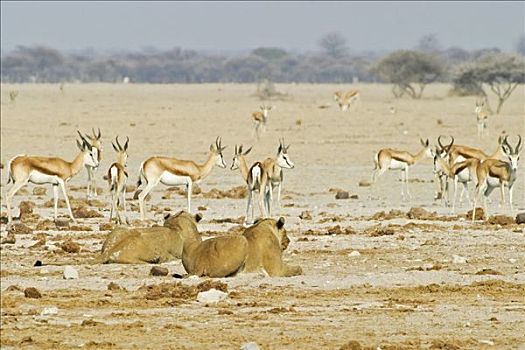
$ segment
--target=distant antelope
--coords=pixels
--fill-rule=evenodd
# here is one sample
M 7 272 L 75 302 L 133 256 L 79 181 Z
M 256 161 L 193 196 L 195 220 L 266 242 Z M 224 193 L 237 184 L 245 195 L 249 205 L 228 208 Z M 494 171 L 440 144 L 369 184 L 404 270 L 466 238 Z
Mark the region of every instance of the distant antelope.
M 126 171 L 127 160 L 128 156 L 127 151 L 129 143 L 129 137 L 127 137 L 123 147 L 116 136 L 115 143 L 112 142 L 112 146 L 117 153 L 117 161 L 110 166 L 107 177 L 110 189 L 112 206 L 111 207 L 109 222 L 112 221 L 114 210 L 116 213 L 117 223 L 121 225 L 122 221 L 118 207 L 121 203 L 124 209 L 124 219 L 129 226 L 129 222 L 127 214 L 125 194 L 126 194 L 126 185 L 128 177 L 128 173 Z
M 261 105 L 260 108 L 261 111 L 257 111 L 252 113 L 252 118 L 254 122 L 255 127 L 254 129 L 254 133 L 256 136 L 258 140 L 260 136 L 260 130 L 262 127 L 262 131 L 266 131 L 266 125 L 268 121 L 268 119 L 269 111 L 273 109 L 273 106 L 269 105 Z
M 518 135 L 518 141 L 514 149 L 508 142 L 508 134 L 504 139 L 502 145 L 503 152 L 506 158 L 505 161 L 494 159 L 487 159 L 480 162 L 476 170 L 477 183 L 472 212 L 472 223 L 475 219 L 476 201 L 479 196 L 483 195 L 485 215 L 488 217 L 487 204 L 487 198 L 494 189 L 499 187 L 501 192 L 501 200 L 500 205 L 504 206 L 505 198 L 504 188 L 507 187 L 509 192 L 509 202 L 510 210 L 513 211 L 513 186 L 517 176 L 517 169 L 522 140 L 520 135 Z
M 457 196 L 457 185 L 459 181 L 463 186 L 460 196 L 460 205 L 462 202 L 463 196 L 466 191 L 467 199 L 471 204 L 468 187 L 468 182 L 475 180 L 476 169 L 480 161 L 474 157 L 460 162 L 454 163 L 451 167 L 448 161 L 448 153 L 441 153 L 436 150 L 434 157 L 434 173 L 442 175 L 439 178 L 444 177 L 445 183 L 444 189 L 442 193 L 446 204 L 448 206 L 449 193 L 448 180 L 450 177 L 454 182 L 454 192 L 452 209 L 454 213 Z M 449 145 L 445 146 L 445 150 L 450 150 L 455 138 L 451 137 L 451 141 Z
M 489 114 L 488 110 L 485 105 L 485 101 L 482 99 L 477 98 L 479 99 L 476 100 L 476 105 L 475 112 L 477 119 L 477 132 L 478 138 L 482 138 L 485 134 L 488 134 L 487 125 Z
M 18 98 L 19 92 L 18 90 L 17 90 L 13 90 L 9 92 L 9 96 L 12 103 L 15 103 L 16 101 L 17 96 Z
M 265 210 L 265 216 L 271 216 L 271 206 L 273 203 L 273 192 L 276 186 L 277 188 L 277 202 L 280 209 L 281 207 L 281 194 L 283 179 L 283 169 L 293 169 L 295 166 L 288 155 L 288 150 L 290 145 L 286 146 L 283 138 L 280 141 L 276 158 L 267 158 L 258 165 L 262 170 L 261 182 L 260 187 L 263 191 L 263 195 L 260 199 L 260 204 Z
M 424 158 L 433 158 L 428 138 L 425 142 L 420 138 L 420 142 L 423 147 L 418 153 L 414 155 L 408 152 L 396 150 L 389 148 L 385 148 L 376 153 L 374 159 L 374 169 L 372 175 L 372 183 L 374 184 L 378 178 L 388 170 L 401 170 L 401 179 L 402 183 L 401 188 L 401 195 L 404 200 L 405 198 L 405 193 L 403 185 L 404 183 L 406 190 L 406 197 L 411 198 L 408 187 L 408 168 Z
M 345 93 L 342 91 L 336 91 L 334 94 L 334 99 L 338 104 L 341 111 L 345 111 L 348 110 L 353 103 L 358 101 L 360 96 L 360 92 L 357 90 L 351 90 Z
M 11 159 L 8 164 L 8 173 L 9 178 L 8 183 L 12 181 L 14 183 L 6 197 L 8 217 L 8 221 L 12 222 L 11 209 L 12 198 L 19 189 L 29 182 L 36 184 L 49 184 L 53 185 L 54 197 L 54 218 L 57 219 L 58 194 L 58 186 L 60 186 L 66 202 L 70 217 L 74 222 L 74 219 L 65 186 L 67 182 L 81 170 L 82 166 L 88 165 L 94 167 L 98 166 L 98 149 L 92 146 L 83 138 L 81 143 L 77 139 L 77 145 L 81 152 L 71 162 L 55 157 L 44 157 L 20 155 Z
M 78 130 L 79 136 L 83 139 L 87 138 L 92 147 L 97 148 L 98 152 L 98 163 L 99 164 L 101 160 L 102 148 L 101 137 L 101 133 L 99 128 L 97 134 L 92 127 L 92 135 L 85 134 L 84 137 Z M 94 172 L 98 169 L 98 165 L 96 167 L 91 167 L 93 166 L 85 165 L 88 174 L 87 193 L 87 198 L 97 197 L 97 190 L 95 177 Z
M 181 160 L 174 158 L 155 156 L 149 158 L 142 163 L 140 167 L 138 185 L 133 198 L 138 198 L 140 208 L 141 220 L 145 219 L 144 210 L 144 202 L 145 198 L 154 187 L 160 183 L 169 186 L 186 185 L 187 195 L 188 212 L 191 212 L 191 205 L 192 187 L 193 183 L 197 183 L 207 176 L 212 170 L 214 165 L 222 168 L 226 168 L 222 152 L 227 147 L 222 147 L 219 136 L 214 144 L 210 145 L 210 150 L 207 161 L 201 165 L 197 164 L 193 161 L 189 160 Z M 143 180 L 146 185 L 143 190 L 139 190 Z
M 243 145 L 239 146 L 235 145 L 235 154 L 232 163 L 231 170 L 239 169 L 248 189 L 248 199 L 245 220 L 245 225 L 249 225 L 254 222 L 254 209 L 253 200 L 255 192 L 258 192 L 260 197 L 264 195 L 263 191 L 260 190 L 261 180 L 263 170 L 262 169 L 262 164 L 259 162 L 254 163 L 250 168 L 248 168 L 245 156 L 251 151 L 251 147 L 243 153 Z M 258 201 L 261 214 L 263 217 L 265 214 L 261 200 Z M 250 208 L 251 210 L 251 221 L 249 218 Z

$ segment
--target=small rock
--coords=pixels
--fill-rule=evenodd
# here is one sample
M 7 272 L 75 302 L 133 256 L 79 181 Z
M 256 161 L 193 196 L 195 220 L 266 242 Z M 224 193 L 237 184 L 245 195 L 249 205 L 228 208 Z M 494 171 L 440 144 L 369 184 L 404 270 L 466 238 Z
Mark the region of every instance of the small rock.
M 36 204 L 30 201 L 22 201 L 19 206 L 20 214 L 20 218 L 27 216 L 33 213 L 33 209 L 35 205 Z
M 41 293 L 35 288 L 33 287 L 29 287 L 24 290 L 24 294 L 26 298 L 33 298 L 37 299 L 42 298 L 42 297 Z
M 33 233 L 33 230 L 29 227 L 26 225 L 22 223 L 13 223 L 8 229 L 8 233 L 11 234 L 29 234 Z
M 118 284 L 114 282 L 110 282 L 107 287 L 108 290 L 113 291 L 118 291 L 122 290 L 122 287 L 118 285 Z
M 299 216 L 300 219 L 305 220 L 311 220 L 312 218 L 311 212 L 309 211 L 303 211 Z
M 73 209 L 73 214 L 75 218 L 94 218 L 103 217 L 103 215 L 97 211 L 90 209 L 86 207 L 81 207 L 74 210 Z
M 101 223 L 99 226 L 99 230 L 102 231 L 109 231 L 113 230 L 114 226 L 112 223 Z
M 213 288 L 207 291 L 198 293 L 197 297 L 197 301 L 203 303 L 213 303 L 227 299 L 228 293 L 223 292 L 218 290 L 214 288 Z
M 79 278 L 79 274 L 77 270 L 71 266 L 66 266 L 64 269 L 63 278 L 67 280 L 70 279 L 77 279 Z
M 39 196 L 43 196 L 47 194 L 47 189 L 44 187 L 34 187 L 32 191 L 33 195 Z
M 357 257 L 361 255 L 362 254 L 358 253 L 360 252 L 355 250 L 348 254 L 349 257 Z
M 70 227 L 70 223 L 69 219 L 56 219 L 55 222 L 56 227 L 59 228 L 68 228 Z
M 354 194 L 350 196 L 350 199 L 359 199 L 359 196 L 356 194 Z
M 170 271 L 166 268 L 158 266 L 153 266 L 150 271 L 150 275 L 155 276 L 167 276 L 169 272 Z
M 338 191 L 335 196 L 335 199 L 347 199 L 351 196 L 349 196 L 349 192 L 347 191 Z
M 245 343 L 241 345 L 240 350 L 260 350 L 260 348 L 257 343 L 253 342 L 248 342 L 250 343 Z
M 518 260 L 514 258 L 510 258 L 507 260 L 511 263 L 516 263 L 517 261 Z
M 41 260 L 37 260 L 34 264 L 34 265 L 32 266 L 37 267 L 43 266 L 43 264 Z
M 43 316 L 53 315 L 57 315 L 58 313 L 58 308 L 56 307 L 47 307 L 45 308 L 44 308 L 40 315 Z
M 362 180 L 358 183 L 359 187 L 367 187 L 371 186 L 371 182 L 366 180 Z
M 0 244 L 15 244 L 16 242 L 16 238 L 14 234 L 15 233 L 9 232 L 7 236 L 0 242 Z
M 463 264 L 467 263 L 467 259 L 464 257 L 456 255 L 453 255 L 453 263 L 456 264 Z
M 63 242 L 60 246 L 62 250 L 68 253 L 76 253 L 80 252 L 81 248 L 81 246 L 77 243 L 69 239 L 67 241 Z
M 516 223 L 519 224 L 524 224 L 525 222 L 525 212 L 517 214 L 516 219 Z

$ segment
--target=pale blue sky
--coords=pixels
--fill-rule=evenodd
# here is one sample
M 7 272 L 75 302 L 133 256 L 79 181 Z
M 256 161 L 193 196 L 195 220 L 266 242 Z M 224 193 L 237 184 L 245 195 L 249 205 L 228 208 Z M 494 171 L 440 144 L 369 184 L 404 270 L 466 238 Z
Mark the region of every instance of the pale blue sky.
M 176 46 L 204 50 L 246 50 L 261 46 L 274 46 L 303 51 L 316 50 L 319 37 L 328 32 L 339 31 L 348 39 L 349 46 L 356 51 L 373 50 L 391 50 L 397 48 L 412 48 L 422 34 L 435 33 L 444 47 L 459 46 L 469 49 L 488 47 L 499 47 L 505 50 L 512 50 L 521 34 L 525 32 L 525 2 L 280 2 L 39 2 L 13 2 L 1 1 L 1 39 L 2 51 L 12 49 L 19 45 L 44 45 L 63 50 L 75 50 L 89 48 L 100 50 L 116 49 L 135 50 L 148 46 L 164 49 Z

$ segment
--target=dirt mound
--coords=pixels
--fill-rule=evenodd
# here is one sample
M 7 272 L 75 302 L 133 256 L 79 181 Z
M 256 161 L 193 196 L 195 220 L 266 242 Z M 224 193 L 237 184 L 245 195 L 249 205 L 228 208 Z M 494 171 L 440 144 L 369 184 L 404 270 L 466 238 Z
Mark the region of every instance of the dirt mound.
M 213 288 L 224 292 L 228 292 L 227 284 L 217 281 L 207 280 L 195 286 L 185 285 L 180 282 L 170 283 L 162 283 L 154 285 L 142 286 L 136 291 L 140 294 L 139 298 L 144 298 L 148 300 L 156 300 L 169 298 L 168 305 L 174 305 L 179 304 L 187 300 L 191 300 L 195 299 L 198 293 L 209 290 Z
M 90 209 L 86 207 L 81 207 L 73 210 L 73 214 L 75 218 L 94 218 L 103 217 L 103 215 L 97 211 Z
M 243 224 L 245 219 L 244 215 L 240 217 L 236 218 L 228 218 L 216 219 L 212 219 L 208 222 L 212 223 L 215 223 L 220 224 L 224 223 Z
M 497 225 L 505 226 L 510 225 L 514 225 L 515 223 L 515 219 L 511 217 L 503 215 L 490 216 L 487 222 L 490 224 Z
M 210 192 L 203 193 L 203 198 L 216 199 L 228 198 L 231 199 L 242 199 L 247 197 L 247 190 L 246 186 L 237 186 L 230 189 L 231 190 L 224 191 L 214 188 L 209 191 Z
M 67 240 L 60 245 L 60 248 L 64 251 L 68 253 L 76 253 L 80 252 L 81 248 L 81 247 L 78 243 L 73 241 L 69 239 L 70 240 Z
M 38 186 L 34 188 L 33 187 L 32 194 L 38 196 L 43 196 L 47 195 L 47 188 L 43 187 L 38 187 Z
M 35 230 L 39 231 L 43 231 L 56 230 L 57 228 L 56 224 L 51 220 L 47 219 L 46 219 L 39 222 L 38 223 L 35 229 Z
M 8 229 L 8 233 L 11 234 L 29 234 L 33 233 L 33 229 L 22 223 L 13 223 Z
M 405 218 L 406 216 L 404 212 L 400 210 L 394 209 L 388 212 L 382 211 L 376 213 L 369 218 L 372 220 L 389 220 L 397 218 Z
M 394 235 L 396 231 L 395 230 L 392 225 L 384 226 L 380 224 L 378 224 L 367 228 L 363 231 L 364 234 L 373 237 L 389 235 Z
M 407 212 L 407 216 L 409 219 L 428 220 L 432 220 L 436 218 L 437 217 L 436 213 L 432 213 L 422 208 L 418 207 L 413 207 Z
M 484 208 L 476 208 L 475 211 L 475 220 L 484 220 L 485 218 L 485 213 L 483 209 Z M 469 210 L 463 217 L 469 220 L 473 219 L 472 218 L 472 210 Z

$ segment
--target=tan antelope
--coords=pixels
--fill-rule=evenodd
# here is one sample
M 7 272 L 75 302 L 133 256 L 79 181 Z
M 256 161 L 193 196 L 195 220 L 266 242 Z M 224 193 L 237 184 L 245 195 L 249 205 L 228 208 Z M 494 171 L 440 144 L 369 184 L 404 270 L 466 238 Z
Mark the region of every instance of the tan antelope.
M 271 216 L 271 206 L 273 203 L 273 191 L 277 186 L 277 202 L 280 210 L 281 206 L 281 195 L 283 179 L 283 169 L 293 169 L 295 166 L 288 155 L 288 150 L 290 145 L 286 146 L 283 138 L 280 141 L 276 158 L 266 158 L 263 162 L 254 164 L 252 168 L 256 165 L 262 169 L 260 189 L 261 187 L 263 194 L 260 198 L 260 204 L 265 210 L 264 217 Z
M 250 168 L 248 168 L 245 156 L 251 151 L 251 147 L 246 151 L 243 152 L 243 145 L 239 146 L 235 145 L 235 154 L 232 163 L 231 170 L 240 169 L 241 175 L 246 183 L 248 190 L 248 201 L 246 211 L 245 221 L 244 224 L 249 225 L 253 223 L 255 218 L 253 200 L 255 192 L 258 192 L 260 197 L 264 195 L 260 189 L 262 174 L 262 164 L 259 162 L 254 163 Z M 265 215 L 261 200 L 258 201 L 261 215 Z M 251 210 L 251 221 L 249 218 L 250 208 Z
M 489 112 L 485 105 L 485 100 L 479 97 L 476 101 L 476 105 L 475 112 L 477 119 L 477 132 L 478 138 L 482 138 L 486 134 L 488 134 L 487 124 L 489 115 Z
M 87 193 L 87 198 L 97 197 L 97 190 L 95 177 L 94 172 L 98 169 L 98 165 L 96 167 L 91 167 L 93 166 L 85 165 L 88 174 Z M 101 133 L 99 128 L 97 134 L 92 127 L 92 135 L 86 134 L 83 137 L 80 132 L 78 132 L 80 136 L 84 139 L 85 138 L 89 139 L 91 146 L 97 148 L 98 152 L 98 163 L 99 164 L 101 160 L 102 148 L 101 137 Z
M 502 145 L 503 152 L 506 158 L 504 161 L 496 159 L 487 159 L 480 162 L 476 170 L 477 183 L 472 212 L 472 223 L 475 219 L 476 203 L 478 196 L 483 195 L 483 201 L 485 214 L 488 218 L 487 203 L 487 198 L 494 189 L 499 187 L 501 195 L 500 205 L 503 206 L 505 201 L 505 187 L 508 187 L 509 197 L 509 202 L 510 210 L 513 211 L 513 186 L 517 176 L 517 170 L 522 139 L 518 134 L 518 141 L 514 149 L 508 142 L 508 134 L 504 139 Z
M 503 136 L 499 136 L 497 149 L 491 154 L 485 154 L 482 150 L 468 146 L 456 145 L 455 144 L 450 147 L 449 154 L 449 164 L 452 165 L 456 162 L 465 160 L 471 158 L 475 158 L 480 160 L 491 159 L 499 159 L 503 154 L 502 144 L 504 139 Z M 442 149 L 443 147 L 440 141 L 441 135 L 438 139 L 439 145 Z
M 268 121 L 269 111 L 273 109 L 273 106 L 269 105 L 261 105 L 260 108 L 261 111 L 257 111 L 252 113 L 252 117 L 255 126 L 254 131 L 255 136 L 256 136 L 258 140 L 260 136 L 260 131 L 262 128 L 262 131 L 266 131 L 266 125 Z
M 342 91 L 336 91 L 334 94 L 334 99 L 338 104 L 341 111 L 346 111 L 350 108 L 353 103 L 358 101 L 360 97 L 360 92 L 357 90 L 351 90 L 345 93 Z
M 457 188 L 458 182 L 463 185 L 460 197 L 460 205 L 462 202 L 464 193 L 466 192 L 467 200 L 471 203 L 468 187 L 468 182 L 475 180 L 476 169 L 480 161 L 474 157 L 460 162 L 454 163 L 451 167 L 448 160 L 448 154 L 446 151 L 450 149 L 454 142 L 454 138 L 452 136 L 450 144 L 445 146 L 445 152 L 444 154 L 439 152 L 437 147 L 434 156 L 434 173 L 440 175 L 440 180 L 443 176 L 445 181 L 443 196 L 448 207 L 449 203 L 449 192 L 448 179 L 452 179 L 454 182 L 454 194 L 453 198 L 452 211 L 455 212 L 455 208 L 457 196 Z
M 188 212 L 191 212 L 191 199 L 193 183 L 197 183 L 209 175 L 215 165 L 222 168 L 226 168 L 222 152 L 227 147 L 222 147 L 220 137 L 217 137 L 215 144 L 210 145 L 210 149 L 208 158 L 204 164 L 200 165 L 190 160 L 180 160 L 175 158 L 156 156 L 150 157 L 141 164 L 139 174 L 139 178 L 134 198 L 138 198 L 140 209 L 141 220 L 144 220 L 144 202 L 145 198 L 154 187 L 160 183 L 170 186 L 186 185 L 187 195 Z M 143 182 L 146 184 L 143 190 L 138 190 Z
M 124 211 L 124 219 L 129 226 L 129 222 L 127 214 L 125 194 L 126 194 L 126 185 L 128 177 L 128 173 L 126 172 L 127 160 L 128 156 L 127 151 L 129 143 L 129 137 L 127 137 L 123 147 L 116 136 L 115 143 L 112 142 L 112 146 L 117 153 L 117 161 L 110 166 L 107 177 L 111 195 L 111 208 L 109 221 L 112 221 L 114 210 L 116 214 L 117 223 L 121 225 L 122 221 L 121 216 L 118 208 L 119 204 L 122 204 Z
M 57 219 L 58 196 L 58 186 L 60 186 L 66 202 L 70 218 L 75 222 L 66 189 L 66 183 L 81 170 L 82 166 L 88 165 L 94 167 L 98 166 L 98 149 L 90 145 L 86 140 L 82 138 L 82 142 L 76 141 L 80 152 L 71 162 L 69 162 L 57 157 L 47 157 L 20 155 L 13 158 L 9 161 L 8 170 L 9 182 L 13 182 L 13 186 L 9 191 L 6 198 L 8 221 L 12 222 L 11 209 L 12 198 L 17 191 L 29 182 L 36 184 L 49 184 L 53 185 L 54 199 L 54 218 Z
M 411 198 L 408 187 L 408 170 L 410 166 L 412 166 L 424 158 L 433 158 L 428 138 L 425 142 L 420 138 L 420 142 L 423 147 L 419 152 L 414 155 L 406 151 L 401 151 L 389 148 L 385 148 L 376 153 L 374 157 L 374 169 L 372 175 L 372 184 L 375 184 L 378 178 L 388 170 L 401 170 L 401 179 L 402 183 L 401 188 L 401 195 L 404 200 L 405 198 L 405 192 L 404 188 L 406 188 L 406 198 Z

